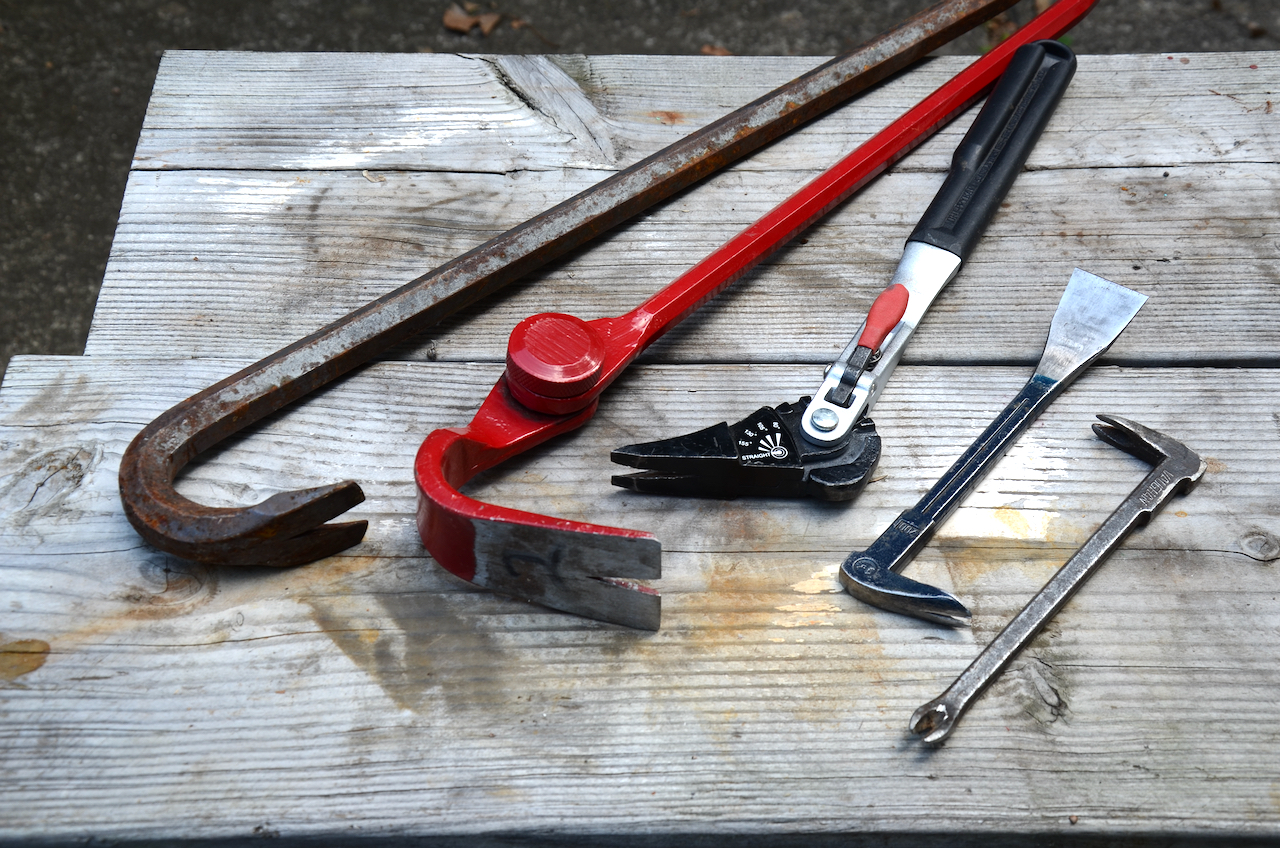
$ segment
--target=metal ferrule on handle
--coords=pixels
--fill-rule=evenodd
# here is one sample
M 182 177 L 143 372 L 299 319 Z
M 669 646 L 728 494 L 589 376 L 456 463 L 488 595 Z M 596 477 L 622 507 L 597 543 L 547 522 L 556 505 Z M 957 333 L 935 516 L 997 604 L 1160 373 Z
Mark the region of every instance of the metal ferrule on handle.
M 957 274 L 961 265 L 961 258 L 947 251 L 921 242 L 908 242 L 889 286 L 902 285 L 909 291 L 907 311 L 882 344 L 878 363 L 858 376 L 848 406 L 833 402 L 829 398 L 845 378 L 846 368 L 864 328 L 860 328 L 837 360 L 828 367 L 823 383 L 806 409 L 802 422 L 804 436 L 819 445 L 834 444 L 847 436 L 854 426 L 875 404 L 897 365 L 912 334 L 937 295 Z

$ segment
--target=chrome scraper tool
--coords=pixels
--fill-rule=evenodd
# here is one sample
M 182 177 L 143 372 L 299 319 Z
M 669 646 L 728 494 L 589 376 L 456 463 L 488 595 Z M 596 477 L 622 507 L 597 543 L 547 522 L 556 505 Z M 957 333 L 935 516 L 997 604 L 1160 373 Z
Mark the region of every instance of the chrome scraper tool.
M 875 606 L 951 626 L 967 624 L 970 618 L 969 610 L 949 593 L 898 574 L 926 544 L 939 527 L 1038 416 L 1111 345 L 1144 304 L 1148 297 L 1076 268 L 1056 310 L 1042 357 L 1032 378 L 914 508 L 903 512 L 867 550 L 851 553 L 840 567 L 839 580 L 851 594 Z

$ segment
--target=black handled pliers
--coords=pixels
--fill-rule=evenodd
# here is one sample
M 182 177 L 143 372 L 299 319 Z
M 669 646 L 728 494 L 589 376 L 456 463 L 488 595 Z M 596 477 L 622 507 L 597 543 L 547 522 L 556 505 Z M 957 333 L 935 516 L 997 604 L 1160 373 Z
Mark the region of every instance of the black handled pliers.
M 852 500 L 869 480 L 881 454 L 880 438 L 868 413 L 885 386 L 914 330 L 937 295 L 959 272 L 1017 176 L 1074 74 L 1076 61 L 1070 49 L 1056 41 L 1039 41 L 1020 48 L 953 156 L 951 168 L 938 194 L 909 238 L 889 287 L 878 296 L 858 333 L 826 371 L 817 394 L 777 406 L 765 406 L 735 424 L 722 423 L 684 436 L 623 447 L 610 453 L 613 462 L 644 470 L 635 474 L 613 476 L 614 485 L 644 493 L 712 497 L 809 497 L 833 501 Z

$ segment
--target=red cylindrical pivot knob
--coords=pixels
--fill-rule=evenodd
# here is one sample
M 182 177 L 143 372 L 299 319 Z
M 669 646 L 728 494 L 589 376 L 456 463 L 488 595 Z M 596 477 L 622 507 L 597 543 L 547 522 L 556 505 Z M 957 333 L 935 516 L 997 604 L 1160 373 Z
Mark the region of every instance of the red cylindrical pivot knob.
M 598 333 L 585 321 L 570 315 L 554 313 L 545 313 L 529 317 L 516 326 L 510 336 L 507 354 L 507 377 L 512 394 L 522 403 L 540 411 L 559 412 L 565 405 L 553 403 L 554 410 L 538 403 L 538 398 L 567 399 L 581 395 L 595 386 L 601 373 L 605 355 L 605 345 Z

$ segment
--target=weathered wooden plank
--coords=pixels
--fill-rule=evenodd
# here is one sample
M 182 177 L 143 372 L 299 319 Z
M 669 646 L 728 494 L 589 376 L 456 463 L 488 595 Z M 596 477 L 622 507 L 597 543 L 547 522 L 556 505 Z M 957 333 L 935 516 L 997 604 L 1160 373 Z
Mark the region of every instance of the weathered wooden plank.
M 356 172 L 254 173 L 197 171 L 133 174 L 86 352 L 93 355 L 262 357 L 477 244 L 589 184 L 586 173 L 487 175 L 387 173 L 375 184 Z M 1023 173 L 962 275 L 944 292 L 906 353 L 907 362 L 1037 360 L 1054 308 L 1073 267 L 1079 266 L 1154 296 L 1113 349 L 1112 362 L 1274 362 L 1280 354 L 1280 312 L 1274 234 L 1280 226 L 1280 165 L 1247 164 L 1156 168 L 1060 169 Z M 906 238 L 941 181 L 939 174 L 891 173 L 880 180 L 664 340 L 648 355 L 648 361 L 825 362 L 839 352 L 892 272 Z M 497 297 L 488 299 L 392 358 L 501 361 L 510 329 L 526 315 L 559 310 L 591 318 L 632 309 L 794 190 L 789 174 L 733 171 L 667 205 Z M 1203 288 L 1212 280 L 1231 280 L 1208 299 Z
M 281 56 L 186 53 L 166 57 L 131 181 L 87 359 L 17 358 L 0 393 L 0 737 L 0 838 L 53 840 L 376 836 L 388 843 L 457 835 L 472 846 L 528 839 L 593 844 L 600 834 L 803 834 L 946 832 L 945 844 L 987 846 L 999 834 L 1280 836 L 1276 764 L 1280 547 L 1277 380 L 1276 364 L 1277 125 L 1267 100 L 1277 54 L 1089 58 L 984 244 L 914 342 L 905 366 L 875 409 L 886 451 L 876 479 L 851 507 L 776 501 L 719 502 L 633 496 L 608 485 L 610 447 L 680 433 L 806 393 L 894 266 L 902 240 L 935 188 L 965 119 L 668 339 L 610 390 L 592 424 L 481 477 L 468 491 L 502 505 L 655 532 L 664 543 L 663 630 L 643 635 L 496 597 L 448 576 L 425 555 L 413 524 L 412 454 L 431 428 L 464 424 L 498 374 L 507 330 L 524 315 L 551 309 L 593 317 L 629 309 L 960 66 L 948 58 L 906 75 L 447 326 L 275 417 L 189 470 L 179 488 L 208 504 L 247 504 L 284 489 L 352 477 L 366 488 L 367 541 L 338 557 L 286 571 L 193 566 L 145 546 L 122 517 L 115 480 L 120 453 L 138 429 L 171 404 L 815 64 L 809 59 Z M 1111 359 L 1143 367 L 1095 367 L 1040 419 L 912 566 L 910 573 L 957 593 L 976 613 L 972 630 L 944 630 L 867 608 L 839 590 L 834 567 L 914 501 L 1023 383 L 1073 264 L 1154 295 Z M 1210 461 L 1206 481 L 1125 544 L 973 710 L 946 746 L 925 754 L 903 729 L 910 712 L 945 686 L 1141 478 L 1146 466 L 1091 437 L 1095 412 L 1122 414 L 1181 438 Z
M 1030 376 L 1025 368 L 905 368 L 874 410 L 886 446 L 877 481 L 862 494 L 855 509 L 804 502 L 721 502 L 637 496 L 609 486 L 610 473 L 627 471 L 608 462 L 608 450 L 619 445 L 673 435 L 723 420 L 741 418 L 761 405 L 796 398 L 806 387 L 804 370 L 786 366 L 653 366 L 639 368 L 608 393 L 599 416 L 586 429 L 483 477 L 474 489 L 482 499 L 579 520 L 660 530 L 670 549 L 695 552 L 772 550 L 844 552 L 871 539 L 930 486 Z M 1231 512 L 1214 512 L 1203 497 L 1204 519 L 1161 523 L 1147 535 L 1158 548 L 1195 547 L 1212 535 L 1217 549 L 1249 554 L 1261 543 L 1250 541 L 1251 527 L 1273 528 L 1271 491 L 1265 484 L 1271 420 L 1270 369 L 1138 369 L 1098 367 L 1054 406 L 938 536 L 956 547 L 997 539 L 1034 548 L 1050 535 L 1051 556 L 1080 543 L 1141 477 L 1141 465 L 1094 439 L 1088 427 L 1097 411 L 1120 414 L 1175 434 L 1211 458 L 1232 451 L 1235 474 Z M 385 362 L 288 411 L 185 474 L 180 489 L 211 505 L 246 504 L 288 489 L 345 479 L 360 481 L 369 499 L 352 513 L 411 529 L 416 496 L 409 470 L 419 443 L 433 428 L 464 425 L 501 371 L 500 366 Z M 11 420 L 52 405 L 64 410 L 69 423 L 30 426 L 26 438 L 7 437 L 6 464 L 12 477 L 4 502 L 18 513 L 55 497 L 47 468 L 74 468 L 50 478 L 59 486 L 101 466 L 96 507 L 76 517 L 117 522 L 116 532 L 100 527 L 87 534 L 65 521 L 22 539 L 46 547 L 67 526 L 67 553 L 89 553 L 107 538 L 121 548 L 135 539 L 119 518 L 112 463 L 139 428 L 176 401 L 242 365 L 200 359 L 177 367 L 169 359 L 136 364 L 96 359 L 64 366 L 75 379 L 39 366 L 7 380 L 3 397 Z M 416 538 L 398 529 L 384 539 L 372 530 L 364 546 L 371 555 L 410 556 L 420 552 Z M 1259 428 L 1257 438 L 1222 428 L 1219 418 L 1190 413 L 1213 407 L 1241 427 Z M 78 440 L 87 422 L 107 421 L 110 435 Z
M 694 553 L 821 552 L 830 558 L 869 540 L 933 481 L 1022 381 L 1017 369 L 977 369 L 979 393 L 953 369 L 910 369 L 877 409 L 887 451 L 878 478 L 852 509 L 807 503 L 686 501 L 639 497 L 608 487 L 607 449 L 627 440 L 657 437 L 744 413 L 757 403 L 784 398 L 795 370 L 760 366 L 751 368 L 644 367 L 610 396 L 600 419 L 583 431 L 485 478 L 476 495 L 514 506 L 586 520 L 659 529 L 670 550 Z M 1141 466 L 1095 441 L 1086 428 L 1094 410 L 1107 409 L 1176 433 L 1209 457 L 1214 470 L 1190 513 L 1157 524 L 1140 537 L 1156 549 L 1210 547 L 1263 560 L 1275 559 L 1273 493 L 1266 484 L 1266 458 L 1274 454 L 1275 425 L 1267 411 L 1272 372 L 1098 369 L 1059 402 L 940 533 L 938 548 L 1003 547 L 1052 559 L 1080 542 L 1141 475 Z M 198 361 L 178 374 L 112 361 L 33 362 L 5 386 L 6 543 L 15 552 L 72 555 L 142 548 L 119 514 L 112 463 L 137 428 L 167 404 L 235 365 Z M 407 471 L 418 441 L 432 427 L 462 424 L 493 375 L 489 367 L 389 363 L 375 367 L 288 413 L 188 475 L 182 489 L 212 504 L 253 502 L 283 488 L 345 477 L 361 480 L 371 497 L 357 511 L 376 526 L 360 555 L 400 557 L 422 555 L 412 530 L 413 487 Z M 65 423 L 32 425 L 27 412 L 54 403 L 66 412 Z M 1219 424 L 1187 410 L 1217 407 L 1242 429 L 1227 434 Z M 1214 491 L 1233 493 L 1231 509 L 1215 506 Z M 1170 396 L 1187 401 L 1170 409 Z
M 596 422 L 485 478 L 475 492 L 508 505 L 657 530 L 666 544 L 664 629 L 640 635 L 487 595 L 448 577 L 426 558 L 414 538 L 409 460 L 426 430 L 465 421 L 496 368 L 444 363 L 379 363 L 279 417 L 191 472 L 183 488 L 210 501 L 243 502 L 282 487 L 352 475 L 366 484 L 370 541 L 345 555 L 291 571 L 231 570 L 189 565 L 144 547 L 118 513 L 113 468 L 125 443 L 156 412 L 242 363 L 17 358 L 0 395 L 0 558 L 6 605 L 3 643 L 29 646 L 1 691 L 6 834 L 109 838 L 332 834 L 335 820 L 363 835 L 650 832 L 871 832 L 917 830 L 924 810 L 937 829 L 965 833 L 1182 832 L 1276 835 L 1280 818 L 1272 802 L 1280 646 L 1259 636 L 1280 626 L 1276 492 L 1268 470 L 1280 442 L 1270 403 L 1280 379 L 1272 369 L 1095 369 L 1052 407 L 911 569 L 974 602 L 974 630 L 947 631 L 864 607 L 840 591 L 831 569 L 853 541 L 865 541 L 924 488 L 1021 383 L 1024 368 L 907 368 L 876 409 L 887 447 L 881 474 L 852 508 L 785 502 L 694 502 L 632 496 L 607 486 L 609 446 L 682 430 L 789 396 L 801 370 L 788 366 L 642 366 L 611 391 Z M 940 750 L 923 757 L 903 729 L 911 711 L 943 687 L 1144 474 L 1142 465 L 1090 437 L 1086 423 L 1104 408 L 1171 432 L 1203 453 L 1212 467 L 1200 488 L 1126 543 Z
M 644 57 L 314 54 L 270 54 L 176 51 L 164 56 L 134 161 L 137 168 L 378 169 L 500 173 L 577 167 L 611 170 L 633 162 L 824 61 L 817 57 Z M 1033 169 L 1073 158 L 1089 166 L 1161 167 L 1168 164 L 1274 161 L 1280 138 L 1275 121 L 1258 120 L 1268 112 L 1265 80 L 1280 70 L 1276 53 L 1252 53 L 1131 56 L 1083 56 L 1071 91 L 1030 162 Z M 755 155 L 744 168 L 770 171 L 793 168 L 796 160 L 832 161 L 955 74 L 969 57 L 938 57 L 825 118 L 801 136 Z M 942 168 L 967 124 L 964 120 L 924 146 L 910 167 Z
M 647 640 L 587 627 L 517 629 L 514 615 L 494 619 L 465 604 L 439 602 L 401 573 L 396 592 L 342 580 L 299 590 L 268 575 L 272 599 L 211 601 L 170 618 L 136 622 L 88 618 L 19 689 L 5 691 L 8 710 L 31 732 L 11 742 L 7 805 L 47 833 L 91 833 L 105 838 L 168 834 L 246 836 L 257 826 L 292 835 L 318 832 L 334 820 L 373 834 L 540 831 L 864 831 L 913 829 L 925 812 L 939 828 L 976 832 L 1014 828 L 1065 833 L 1076 815 L 1086 831 L 1179 831 L 1192 814 L 1201 833 L 1274 833 L 1274 814 L 1267 803 L 1274 772 L 1272 726 L 1260 721 L 1247 732 L 1229 717 L 1273 718 L 1274 652 L 1243 634 L 1214 628 L 1223 617 L 1274 627 L 1274 619 L 1251 618 L 1240 594 L 1213 583 L 1200 593 L 1198 573 L 1227 563 L 1170 564 L 1121 555 L 1060 620 L 1035 653 L 975 707 L 950 745 L 924 759 L 902 733 L 904 720 L 977 646 L 844 614 L 839 626 L 768 627 L 729 614 L 695 620 Z M 1177 605 L 1158 619 L 1129 611 L 1152 593 L 1125 580 L 1168 578 L 1197 586 L 1196 605 Z M 78 802 L 72 811 L 57 798 L 72 785 Z M 1208 620 L 1208 633 L 1184 624 Z M 179 619 L 184 633 L 165 635 Z

